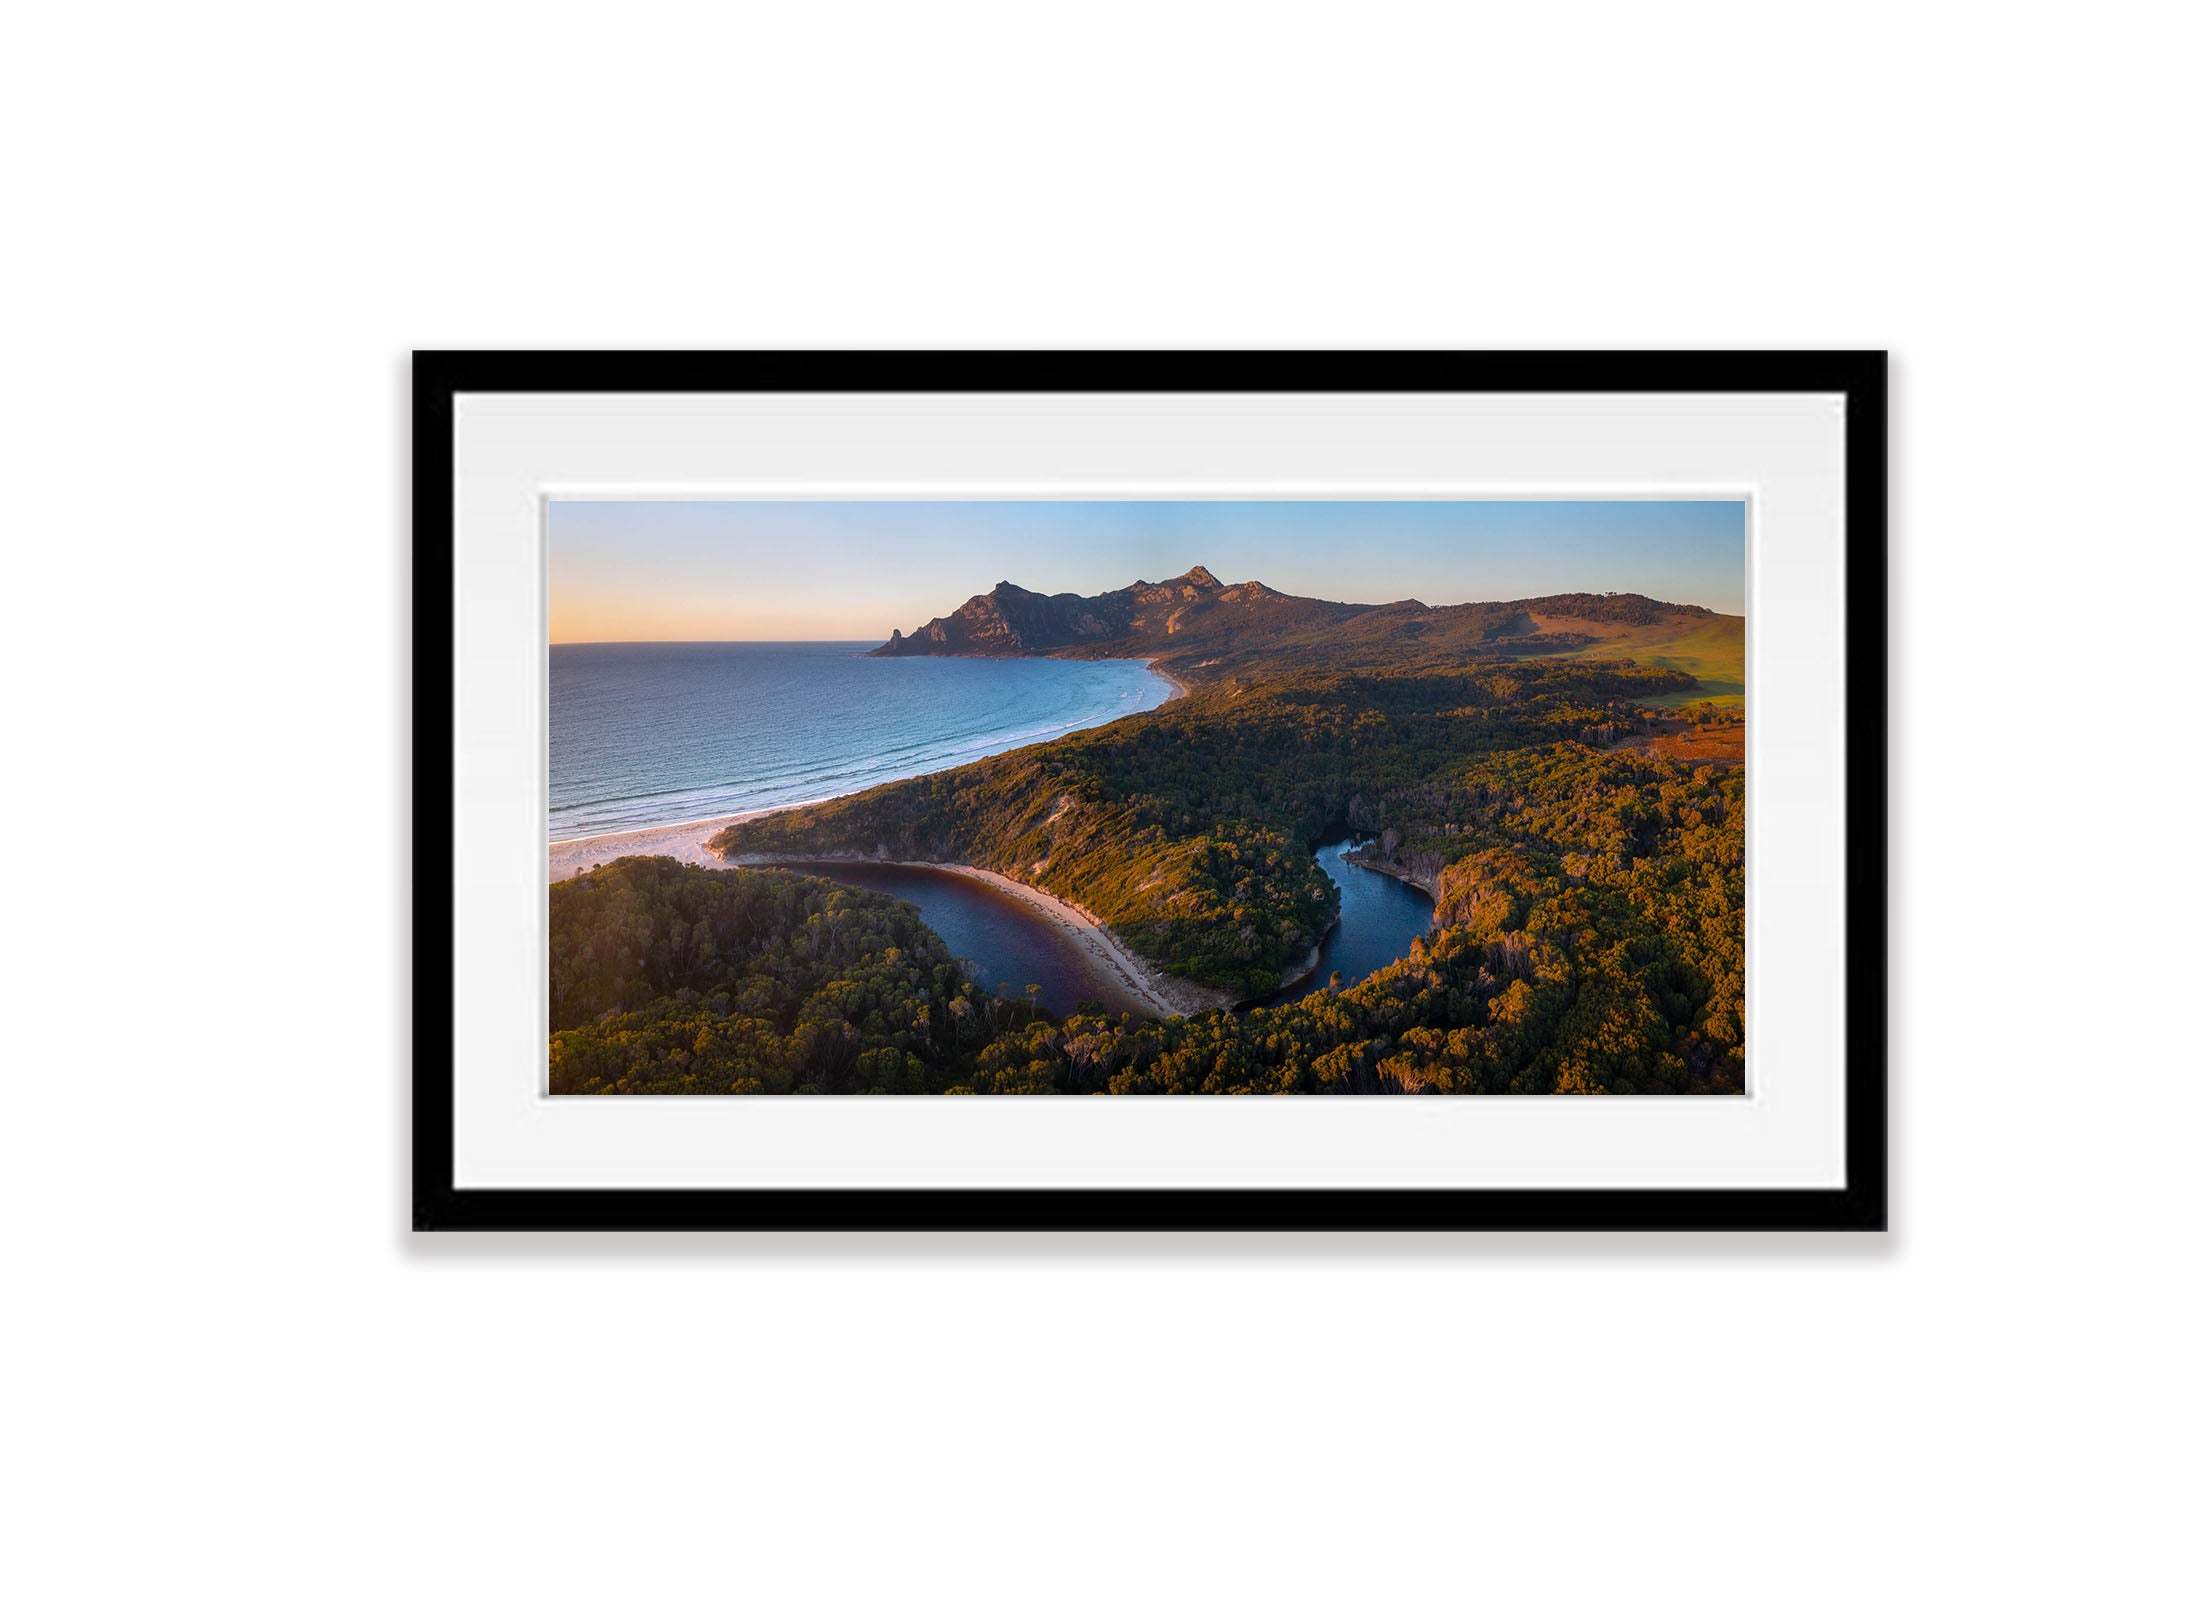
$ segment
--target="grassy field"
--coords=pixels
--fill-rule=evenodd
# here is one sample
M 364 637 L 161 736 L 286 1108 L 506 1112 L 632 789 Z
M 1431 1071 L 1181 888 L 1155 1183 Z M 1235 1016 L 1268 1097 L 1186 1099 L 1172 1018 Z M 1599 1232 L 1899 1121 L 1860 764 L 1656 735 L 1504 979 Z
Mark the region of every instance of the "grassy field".
M 1644 699 L 1648 706 L 1674 706 L 1707 700 L 1723 706 L 1741 706 L 1744 701 L 1744 656 L 1745 622 L 1742 617 L 1687 618 L 1652 626 L 1600 623 L 1573 617 L 1535 617 L 1539 629 L 1599 634 L 1598 642 L 1550 659 L 1633 658 L 1639 665 L 1672 668 L 1693 674 L 1701 685 L 1698 690 Z
M 1732 765 L 1742 762 L 1745 756 L 1746 734 L 1742 723 L 1733 723 L 1712 727 L 1699 727 L 1674 719 L 1653 735 L 1621 741 L 1621 748 L 1640 749 L 1658 757 L 1693 764 L 1704 762 Z

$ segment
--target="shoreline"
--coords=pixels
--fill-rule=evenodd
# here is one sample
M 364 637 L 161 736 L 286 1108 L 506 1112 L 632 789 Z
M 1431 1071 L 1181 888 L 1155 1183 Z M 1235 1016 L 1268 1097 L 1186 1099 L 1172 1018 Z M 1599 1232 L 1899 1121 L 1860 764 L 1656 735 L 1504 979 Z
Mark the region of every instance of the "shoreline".
M 1440 904 L 1441 871 L 1434 880 L 1426 880 L 1414 871 L 1375 859 L 1364 859 L 1358 852 L 1346 854 L 1343 859 L 1351 864 L 1389 877 L 1405 884 L 1428 897 L 1434 903 Z
M 1037 912 L 1064 932 L 1085 958 L 1159 1016 L 1190 1015 L 1206 1009 L 1230 1009 L 1236 997 L 1158 971 L 1128 949 L 1114 933 L 1082 907 L 997 872 L 958 863 L 893 859 L 878 855 L 804 853 L 791 855 L 744 855 L 726 858 L 719 864 L 731 868 L 757 868 L 804 862 L 838 863 L 932 870 L 978 880 Z
M 1149 672 L 1160 678 L 1170 686 L 1170 692 L 1162 704 L 1169 704 L 1187 697 L 1191 691 L 1187 685 L 1158 666 L 1155 658 L 1130 658 L 1139 660 L 1148 667 Z
M 1329 921 L 1304 957 L 1284 974 L 1275 992 L 1279 997 L 1313 974 L 1321 964 L 1321 958 L 1330 936 L 1341 923 L 1341 908 Z M 1255 1000 L 1249 1003 L 1255 1008 L 1275 1001 L 1275 995 L 1266 1000 Z
M 650 827 L 548 842 L 549 883 L 561 882 L 591 868 L 628 855 L 667 855 L 686 864 L 717 868 L 726 864 L 704 848 L 704 841 L 732 823 L 815 805 L 845 796 L 831 796 L 694 821 L 655 825 Z
M 852 790 L 692 821 L 656 824 L 640 828 L 548 841 L 549 882 L 558 883 L 625 854 L 668 855 L 687 864 L 718 868 L 727 864 L 701 847 L 704 841 L 730 824 L 850 797 L 903 779 L 887 779 Z M 1172 703 L 1189 695 L 1189 687 L 1156 666 L 1151 658 L 1136 658 L 1170 687 L 1162 705 Z

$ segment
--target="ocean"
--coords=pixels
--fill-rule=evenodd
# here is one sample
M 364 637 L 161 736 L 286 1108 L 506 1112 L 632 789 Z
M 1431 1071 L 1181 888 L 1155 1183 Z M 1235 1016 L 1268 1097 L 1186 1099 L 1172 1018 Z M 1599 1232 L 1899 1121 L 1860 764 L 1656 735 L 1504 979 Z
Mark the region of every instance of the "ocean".
M 558 841 L 709 818 L 829 797 L 948 768 L 1153 708 L 1168 699 L 1171 686 L 1141 662 L 915 657 L 868 659 L 876 641 L 820 643 L 575 644 L 549 648 L 549 840 Z

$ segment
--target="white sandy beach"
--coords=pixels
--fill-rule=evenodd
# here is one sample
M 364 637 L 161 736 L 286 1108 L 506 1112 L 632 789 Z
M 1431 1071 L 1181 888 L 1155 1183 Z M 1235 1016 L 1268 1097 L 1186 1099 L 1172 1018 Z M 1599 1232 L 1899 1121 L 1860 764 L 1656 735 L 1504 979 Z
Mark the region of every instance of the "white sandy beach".
M 696 821 L 552 842 L 548 846 L 549 881 L 555 884 L 586 870 L 626 855 L 669 856 L 688 864 L 717 868 L 727 864 L 704 848 L 706 841 L 731 823 L 798 807 L 788 806 L 767 808 Z

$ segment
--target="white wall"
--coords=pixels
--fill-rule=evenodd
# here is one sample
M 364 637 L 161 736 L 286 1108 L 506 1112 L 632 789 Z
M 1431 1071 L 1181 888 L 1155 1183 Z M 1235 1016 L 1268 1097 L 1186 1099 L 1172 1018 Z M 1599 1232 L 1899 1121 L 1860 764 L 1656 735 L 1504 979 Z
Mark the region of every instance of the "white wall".
M 2194 269 L 2189 11 L 2115 4 L 2027 20 L 1999 7 L 1341 8 L 1112 4 L 1074 20 L 1030 8 L 384 7 L 341 20 L 290 7 L 40 8 L 12 20 L 5 73 L 7 682 L 6 1411 L 0 1573 L 16 1593 L 782 1594 L 2162 1592 L 2190 1497 L 2193 1040 L 2178 997 L 2190 989 Z M 403 1232 L 405 355 L 413 345 L 811 345 L 1880 346 L 1895 351 L 1899 853 L 1896 1230 L 1889 1240 L 462 1240 Z

